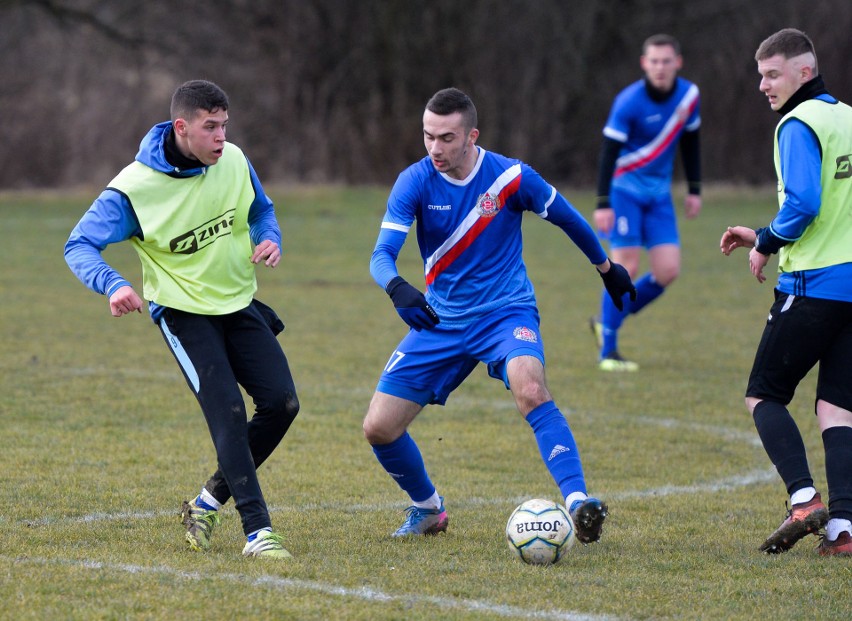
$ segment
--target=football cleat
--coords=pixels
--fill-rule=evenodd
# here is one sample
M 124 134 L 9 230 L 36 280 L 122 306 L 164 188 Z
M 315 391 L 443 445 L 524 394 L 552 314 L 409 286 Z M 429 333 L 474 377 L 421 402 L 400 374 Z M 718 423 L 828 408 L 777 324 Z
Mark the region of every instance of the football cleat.
M 821 556 L 830 556 L 834 555 L 843 556 L 852 556 L 852 535 L 847 531 L 842 531 L 834 541 L 830 541 L 826 536 L 821 535 L 821 541 L 818 547 L 818 551 Z
M 242 552 L 243 556 L 277 559 L 282 559 L 291 558 L 292 556 L 283 546 L 283 536 L 268 530 L 261 530 L 253 541 L 247 542 Z
M 816 493 L 810 501 L 793 505 L 788 509 L 786 518 L 779 527 L 766 540 L 758 549 L 769 554 L 776 554 L 784 552 L 792 548 L 795 543 L 810 533 L 816 533 L 828 522 L 828 510 L 821 501 L 820 493 Z
M 571 505 L 569 512 L 575 527 L 575 534 L 577 538 L 581 543 L 586 544 L 598 541 L 601 536 L 603 524 L 608 514 L 608 507 L 606 503 L 596 498 L 588 497 L 588 498 L 574 501 Z
M 185 537 L 190 549 L 197 551 L 205 551 L 210 549 L 210 540 L 214 527 L 220 525 L 220 517 L 217 511 L 205 509 L 196 505 L 195 501 L 189 502 L 184 500 L 181 507 L 181 519 L 183 524 L 187 530 Z
M 589 318 L 589 327 L 595 339 L 596 344 L 599 349 L 603 347 L 603 326 L 597 317 L 593 316 Z
M 626 360 L 616 351 L 609 353 L 599 361 L 598 365 L 600 370 L 610 372 L 635 372 L 639 370 L 639 365 L 635 362 Z
M 448 518 L 447 513 L 443 505 L 443 497 L 440 497 L 441 505 L 439 509 L 425 509 L 414 506 L 410 506 L 406 510 L 407 515 L 405 520 L 401 527 L 393 533 L 392 537 L 401 537 L 419 535 L 435 535 L 441 532 L 446 532 L 448 525 Z

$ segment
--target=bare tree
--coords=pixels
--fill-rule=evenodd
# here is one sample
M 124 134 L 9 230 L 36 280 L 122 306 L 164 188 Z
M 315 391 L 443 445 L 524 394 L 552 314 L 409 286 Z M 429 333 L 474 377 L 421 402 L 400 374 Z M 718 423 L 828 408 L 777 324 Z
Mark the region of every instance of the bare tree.
M 133 156 L 142 136 L 153 123 L 167 119 L 169 96 L 186 79 L 205 78 L 221 83 L 233 100 L 229 137 L 244 146 L 265 180 L 278 181 L 389 183 L 403 166 L 423 155 L 420 121 L 424 103 L 434 91 L 452 84 L 469 92 L 479 108 L 483 146 L 524 159 L 549 178 L 588 187 L 594 184 L 602 128 L 615 92 L 641 76 L 638 65 L 641 43 L 648 35 L 666 31 L 682 40 L 685 59 L 684 75 L 702 87 L 704 175 L 709 180 L 768 182 L 773 174 L 767 151 L 776 119 L 759 93 L 753 53 L 761 40 L 781 27 L 796 26 L 813 35 L 828 88 L 839 98 L 852 102 L 852 88 L 844 72 L 852 47 L 852 14 L 841 1 L 761 0 L 602 0 L 582 3 L 559 0 L 283 0 L 216 0 L 179 2 L 120 0 L 0 0 L 0 131 L 5 143 L 0 155 L 0 188 L 102 185 Z

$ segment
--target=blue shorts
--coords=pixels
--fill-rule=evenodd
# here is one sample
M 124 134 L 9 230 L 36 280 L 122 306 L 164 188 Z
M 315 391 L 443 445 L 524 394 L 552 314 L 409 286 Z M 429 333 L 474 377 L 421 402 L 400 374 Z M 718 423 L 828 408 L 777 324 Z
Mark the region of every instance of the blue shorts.
M 544 351 L 539 329 L 539 314 L 534 307 L 515 307 L 502 308 L 486 315 L 470 325 L 459 328 L 444 327 L 440 324 L 431 330 L 409 331 L 388 360 L 378 383 L 377 391 L 412 401 L 424 406 L 430 403 L 443 405 L 451 392 L 458 387 L 480 362 L 487 363 L 489 376 L 503 381 L 508 390 L 509 386 L 506 370 L 507 363 L 513 358 L 524 355 L 534 356 L 544 364 Z
M 649 248 L 663 244 L 679 244 L 679 237 L 673 201 L 670 194 L 651 196 L 640 196 L 612 187 L 610 197 L 615 216 L 615 224 L 610 234 L 610 248 L 640 247 Z

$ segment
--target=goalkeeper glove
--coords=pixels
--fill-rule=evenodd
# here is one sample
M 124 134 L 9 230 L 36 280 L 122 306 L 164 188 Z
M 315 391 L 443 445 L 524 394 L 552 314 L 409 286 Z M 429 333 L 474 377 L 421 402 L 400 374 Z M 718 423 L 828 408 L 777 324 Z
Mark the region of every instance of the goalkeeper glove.
M 440 319 L 434 309 L 427 303 L 424 295 L 401 277 L 397 276 L 390 281 L 385 289 L 392 301 L 397 312 L 405 323 L 415 330 L 430 329 L 439 323 Z
M 636 290 L 626 269 L 622 266 L 610 260 L 610 269 L 605 273 L 598 271 L 604 283 L 606 289 L 616 307 L 619 311 L 623 311 L 623 304 L 622 295 L 629 293 L 631 302 L 636 300 Z

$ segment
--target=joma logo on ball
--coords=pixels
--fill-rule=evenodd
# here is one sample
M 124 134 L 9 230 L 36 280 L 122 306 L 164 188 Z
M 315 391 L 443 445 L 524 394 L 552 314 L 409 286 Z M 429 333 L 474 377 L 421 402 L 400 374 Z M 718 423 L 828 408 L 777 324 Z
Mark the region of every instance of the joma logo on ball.
M 515 524 L 516 529 L 518 534 L 537 532 L 556 532 L 562 527 L 562 523 L 556 519 L 552 521 L 540 521 L 520 522 Z

